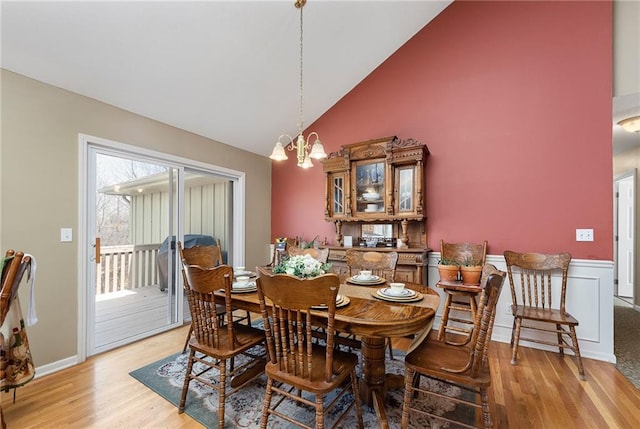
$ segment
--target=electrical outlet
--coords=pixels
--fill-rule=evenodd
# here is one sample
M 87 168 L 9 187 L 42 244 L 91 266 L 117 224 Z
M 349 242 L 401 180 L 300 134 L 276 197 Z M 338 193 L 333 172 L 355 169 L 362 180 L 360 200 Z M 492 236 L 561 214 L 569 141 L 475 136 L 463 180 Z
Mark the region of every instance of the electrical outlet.
M 594 234 L 593 229 L 576 229 L 576 241 L 594 241 Z

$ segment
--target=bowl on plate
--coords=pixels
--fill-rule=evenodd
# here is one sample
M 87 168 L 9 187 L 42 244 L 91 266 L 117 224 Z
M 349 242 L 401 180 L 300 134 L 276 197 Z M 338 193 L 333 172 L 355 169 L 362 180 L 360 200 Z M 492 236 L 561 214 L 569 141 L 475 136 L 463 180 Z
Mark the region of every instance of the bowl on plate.
M 378 193 L 370 192 L 366 192 L 362 194 L 362 197 L 366 200 L 370 200 L 370 201 L 379 199 L 380 198 L 380 194 Z
M 242 276 L 237 276 L 236 279 L 235 285 L 239 288 L 247 287 L 249 283 L 250 279 L 250 277 L 249 276 L 241 275 Z

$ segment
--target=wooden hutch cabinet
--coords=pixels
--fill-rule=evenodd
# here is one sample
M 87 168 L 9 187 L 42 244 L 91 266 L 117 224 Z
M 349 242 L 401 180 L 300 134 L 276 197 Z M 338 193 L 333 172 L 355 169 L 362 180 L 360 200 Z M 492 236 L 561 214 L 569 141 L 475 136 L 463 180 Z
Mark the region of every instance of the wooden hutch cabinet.
M 425 223 L 424 162 L 429 153 L 427 146 L 413 139 L 401 140 L 394 136 L 341 146 L 341 150 L 332 153 L 322 163 L 326 175 L 325 204 L 325 219 L 335 224 L 335 240 L 339 245 L 330 247 L 329 260 L 338 274 L 346 274 L 344 236 L 351 237 L 352 247 L 359 250 L 396 251 L 400 254 L 395 278 L 399 281 L 426 283 L 427 239 Z

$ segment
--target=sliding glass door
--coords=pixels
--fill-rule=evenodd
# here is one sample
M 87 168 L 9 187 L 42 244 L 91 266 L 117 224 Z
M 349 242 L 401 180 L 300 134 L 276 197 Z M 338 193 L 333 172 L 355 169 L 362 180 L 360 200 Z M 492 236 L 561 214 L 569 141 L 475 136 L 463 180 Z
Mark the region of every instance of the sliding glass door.
M 90 177 L 91 189 L 89 197 L 89 220 L 88 224 L 93 245 L 90 257 L 92 272 L 88 286 L 87 295 L 90 306 L 88 313 L 88 355 L 113 348 L 162 331 L 176 325 L 179 319 L 175 256 L 175 239 L 177 232 L 177 212 L 179 168 L 122 152 L 93 148 L 90 151 L 90 162 L 94 167 Z

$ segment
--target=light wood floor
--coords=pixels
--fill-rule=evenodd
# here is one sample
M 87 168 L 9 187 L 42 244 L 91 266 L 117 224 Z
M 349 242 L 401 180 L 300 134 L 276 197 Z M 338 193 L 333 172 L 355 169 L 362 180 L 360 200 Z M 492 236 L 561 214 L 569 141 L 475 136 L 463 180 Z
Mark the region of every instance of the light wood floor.
M 184 327 L 96 356 L 77 366 L 33 381 L 18 390 L 16 403 L 12 404 L 12 393 L 2 393 L 2 406 L 9 429 L 26 428 L 202 428 L 199 424 L 185 414 L 179 415 L 175 407 L 128 375 L 129 372 L 181 349 L 188 328 Z M 491 364 L 493 378 L 492 397 L 495 402 L 493 408 L 496 428 L 562 428 L 640 428 L 640 393 L 613 365 L 599 361 L 584 359 L 587 382 L 578 380 L 576 363 L 572 357 L 562 358 L 557 354 L 522 347 L 518 366 L 511 366 L 509 344 L 491 343 Z M 403 346 L 402 342 L 397 342 L 398 349 Z

